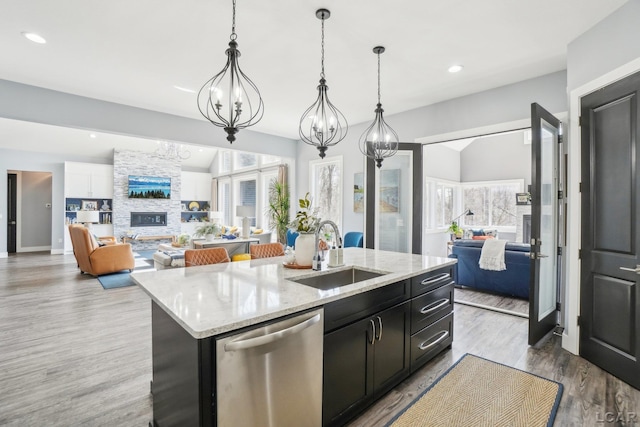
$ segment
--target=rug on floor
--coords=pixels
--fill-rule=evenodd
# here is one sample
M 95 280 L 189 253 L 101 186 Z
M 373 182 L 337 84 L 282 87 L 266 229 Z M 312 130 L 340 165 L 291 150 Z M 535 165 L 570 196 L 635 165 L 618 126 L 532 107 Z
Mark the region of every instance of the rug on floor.
M 406 408 L 386 425 L 395 427 L 416 426 L 527 426 L 552 426 L 554 421 L 563 390 L 562 384 L 536 375 L 469 354 L 465 355 L 441 376 Z
M 136 284 L 130 276 L 130 272 L 125 270 L 123 271 L 106 275 L 98 276 L 98 280 L 104 289 L 109 289 L 133 286 Z M 138 252 L 134 252 L 135 265 L 134 270 L 136 272 L 147 270 L 153 270 L 154 265 L 152 256 L 155 251 L 142 251 Z

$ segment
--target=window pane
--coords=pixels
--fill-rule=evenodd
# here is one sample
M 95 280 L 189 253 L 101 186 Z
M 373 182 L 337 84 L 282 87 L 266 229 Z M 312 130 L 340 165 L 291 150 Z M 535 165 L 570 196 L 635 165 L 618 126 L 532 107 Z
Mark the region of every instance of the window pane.
M 262 155 L 261 158 L 261 164 L 264 165 L 270 164 L 279 163 L 281 162 L 281 158 L 277 156 L 266 155 Z
M 340 162 L 324 162 L 314 166 L 313 189 L 313 193 L 312 208 L 317 208 L 319 217 L 323 220 L 331 220 L 340 226 L 341 220 L 342 178 L 342 172 L 340 166 Z
M 485 225 L 490 225 L 489 218 L 489 187 L 465 187 L 463 194 L 463 203 L 464 209 L 470 209 L 474 214 L 469 221 L 465 221 L 465 217 L 461 218 L 462 223 L 467 226 L 474 225 L 482 226 Z M 467 222 L 473 222 L 473 224 L 467 224 Z
M 235 169 L 241 169 L 253 167 L 257 166 L 257 155 L 250 153 L 236 152 L 235 163 Z
M 219 209 L 223 213 L 224 217 L 222 221 L 223 224 L 232 224 L 231 218 L 232 218 L 231 204 L 230 193 L 230 182 L 219 182 L 219 193 L 218 197 Z
M 219 154 L 219 172 L 220 174 L 227 173 L 231 171 L 231 152 L 229 151 L 221 151 Z
M 246 181 L 241 181 L 239 184 L 239 196 L 238 205 L 247 206 L 251 206 L 256 207 L 256 180 L 248 180 Z M 254 216 L 251 220 L 251 225 L 254 226 L 256 225 L 256 217 Z M 256 216 L 258 213 L 256 210 Z
M 516 183 L 509 185 L 497 185 L 491 187 L 491 198 L 492 202 L 491 207 L 491 225 L 498 226 L 516 226 L 516 216 L 515 195 L 518 191 L 519 187 Z

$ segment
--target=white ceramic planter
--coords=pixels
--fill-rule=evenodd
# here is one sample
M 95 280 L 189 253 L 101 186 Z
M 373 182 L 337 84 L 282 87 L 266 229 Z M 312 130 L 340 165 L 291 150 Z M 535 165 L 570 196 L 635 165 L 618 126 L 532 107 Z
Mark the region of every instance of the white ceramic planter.
M 314 233 L 300 233 L 295 242 L 295 261 L 297 265 L 304 266 L 311 266 L 314 253 L 315 235 Z

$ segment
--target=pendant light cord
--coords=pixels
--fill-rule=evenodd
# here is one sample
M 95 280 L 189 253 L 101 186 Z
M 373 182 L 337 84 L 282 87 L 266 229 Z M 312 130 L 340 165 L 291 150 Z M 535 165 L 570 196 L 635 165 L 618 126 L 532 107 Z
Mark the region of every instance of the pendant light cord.
M 325 79 L 324 65 L 324 23 L 325 21 L 324 14 L 321 20 L 322 21 L 321 28 L 321 75 L 320 73 L 321 79 Z
M 381 93 L 380 86 L 381 88 L 380 71 L 380 53 L 377 54 L 378 64 L 378 104 L 380 104 L 381 97 Z
M 234 41 L 237 39 L 237 35 L 235 30 L 236 24 L 236 0 L 233 0 L 232 24 L 232 32 L 230 36 L 230 40 Z

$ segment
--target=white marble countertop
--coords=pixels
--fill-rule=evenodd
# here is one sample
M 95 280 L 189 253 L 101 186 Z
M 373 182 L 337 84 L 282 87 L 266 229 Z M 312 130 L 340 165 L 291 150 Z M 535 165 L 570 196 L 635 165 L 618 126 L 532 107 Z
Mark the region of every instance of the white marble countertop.
M 333 301 L 368 291 L 448 265 L 455 263 L 455 259 L 426 256 L 357 248 L 345 248 L 344 253 L 345 267 L 327 268 L 325 261 L 322 271 L 284 268 L 283 263 L 284 257 L 271 258 L 194 267 L 135 272 L 130 277 L 161 307 L 188 332 L 195 338 L 204 338 L 216 335 L 326 304 Z M 389 273 L 379 277 L 328 290 L 321 290 L 294 282 L 288 279 L 324 274 L 356 266 L 368 270 Z

